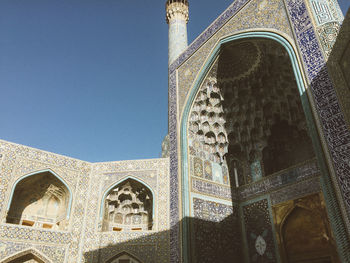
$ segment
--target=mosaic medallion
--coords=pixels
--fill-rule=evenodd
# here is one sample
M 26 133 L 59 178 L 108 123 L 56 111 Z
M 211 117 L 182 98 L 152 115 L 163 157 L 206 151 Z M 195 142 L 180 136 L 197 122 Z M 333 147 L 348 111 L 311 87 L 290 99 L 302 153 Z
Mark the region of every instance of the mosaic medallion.
M 263 237 L 259 235 L 256 240 L 255 242 L 255 246 L 256 250 L 258 253 L 258 254 L 263 255 L 265 253 L 266 249 L 266 242 Z
M 274 240 L 269 212 L 268 202 L 266 198 L 258 201 L 243 206 L 243 217 L 245 225 L 246 232 L 248 245 L 249 255 L 252 262 L 276 262 L 275 249 L 274 244 Z

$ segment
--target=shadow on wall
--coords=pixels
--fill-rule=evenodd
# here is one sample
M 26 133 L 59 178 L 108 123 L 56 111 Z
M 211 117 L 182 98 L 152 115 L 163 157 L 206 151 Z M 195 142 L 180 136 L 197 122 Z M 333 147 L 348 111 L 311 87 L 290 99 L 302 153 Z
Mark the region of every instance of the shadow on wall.
M 266 198 L 255 202 L 243 204 L 241 214 L 237 205 L 233 205 L 237 211 L 221 220 L 211 215 L 219 213 L 215 205 L 210 205 L 200 211 L 205 219 L 188 217 L 178 223 L 174 228 L 164 232 L 150 233 L 142 232 L 143 236 L 136 237 L 126 241 L 117 243 L 118 233 L 114 232 L 98 233 L 100 248 L 84 253 L 86 262 L 116 263 L 151 262 L 167 262 L 163 255 L 169 255 L 169 247 L 159 244 L 171 243 L 169 239 L 170 232 L 176 232 L 184 225 L 190 226 L 187 239 L 183 241 L 188 248 L 188 262 L 200 262 L 204 263 L 223 262 L 246 262 L 245 253 L 251 262 L 278 262 L 274 242 L 275 237 L 271 229 L 273 222 L 266 220 L 269 209 Z M 329 176 L 318 136 L 317 130 L 313 127 L 314 121 L 307 96 L 304 92 L 300 97 L 294 85 L 289 93 L 295 97 L 288 97 L 288 102 L 294 101 L 300 105 L 295 106 L 296 110 L 301 109 L 298 116 L 294 116 L 295 112 L 293 106 L 289 111 L 279 111 L 272 104 L 264 109 L 261 105 L 256 104 L 254 110 L 260 110 L 271 125 L 266 127 L 267 135 L 272 135 L 265 143 L 261 145 L 260 150 L 270 145 L 274 146 L 274 151 L 268 148 L 260 155 L 252 150 L 244 154 L 246 159 L 243 163 L 248 175 L 250 169 L 249 165 L 257 159 L 262 161 L 263 174 L 259 178 L 271 175 L 277 171 L 285 169 L 313 156 L 311 144 L 305 130 L 310 132 L 315 152 L 318 158 L 318 163 L 323 173 L 322 180 L 323 190 L 333 231 L 337 239 L 338 252 L 345 258 L 350 258 L 349 251 L 349 241 L 344 231 L 345 227 Z M 333 143 L 345 144 L 345 141 L 334 142 L 330 141 L 335 134 L 347 134 L 346 127 L 341 118 L 333 118 L 336 114 L 341 115 L 340 109 L 334 109 L 338 112 L 326 111 L 335 100 L 332 84 L 328 80 L 328 72 L 325 66 L 313 80 L 311 87 L 314 94 L 316 107 L 320 115 L 326 137 L 334 160 L 339 160 L 340 167 L 335 167 L 340 178 L 345 180 L 343 186 L 348 185 L 346 179 L 340 177 L 348 171 L 345 162 L 346 154 L 332 151 Z M 239 114 L 247 116 L 247 114 L 232 110 L 231 117 L 227 116 L 232 122 L 232 136 L 228 138 L 229 143 L 228 154 L 232 157 L 228 164 L 230 175 L 232 196 L 239 196 L 234 202 L 247 201 L 242 199 L 234 186 L 233 170 L 234 166 L 233 162 L 242 161 L 237 157 L 242 155 L 242 146 L 238 144 L 233 130 L 239 125 L 232 121 L 237 119 L 234 114 Z M 285 233 L 281 231 L 281 236 L 286 236 L 296 223 L 305 221 L 310 217 L 297 208 L 286 221 Z M 241 104 L 243 109 L 251 94 L 246 94 L 244 89 L 236 89 L 235 100 L 222 107 L 234 109 L 235 105 Z M 292 123 L 296 123 L 304 113 L 304 109 L 308 127 L 301 125 L 289 126 L 282 120 L 285 113 L 293 119 Z M 322 257 L 323 262 L 338 262 L 335 255 L 332 259 L 331 255 L 335 249 L 327 243 L 331 252 L 326 255 L 314 254 L 312 260 L 318 260 Z M 303 244 L 303 240 L 298 237 L 292 240 L 300 249 L 300 259 L 312 251 L 321 250 L 313 247 L 308 252 Z M 258 98 L 263 96 L 260 86 L 248 81 L 248 83 L 237 83 L 243 87 L 250 86 L 254 95 Z M 278 75 L 273 78 L 268 78 L 268 74 L 263 75 L 257 72 L 262 77 L 261 81 L 257 78 L 252 80 L 267 84 L 277 79 L 281 72 L 279 68 L 271 73 Z M 342 68 L 337 70 L 338 74 L 342 72 L 350 72 L 348 65 L 350 56 L 346 56 Z M 268 194 L 273 185 L 267 185 L 264 193 L 256 192 L 249 197 L 251 199 L 263 194 Z M 257 129 L 252 131 L 252 141 L 262 137 L 261 131 Z M 133 257 L 128 261 L 118 258 L 124 251 Z M 290 134 L 287 139 L 294 138 L 293 143 L 286 144 L 290 141 L 273 135 Z M 277 90 L 286 87 L 285 83 L 281 83 L 276 88 L 276 94 L 283 94 L 283 90 Z M 285 153 L 287 149 L 276 149 L 282 144 L 290 149 L 288 156 L 279 154 Z M 254 178 L 247 178 L 238 185 L 251 184 Z M 295 182 L 295 174 L 292 174 L 284 185 Z M 347 32 L 348 28 L 341 28 L 339 41 L 343 41 L 341 36 Z M 302 127 L 303 133 L 291 134 L 298 127 Z M 292 80 L 292 71 L 290 66 L 285 70 L 291 76 L 287 80 Z M 234 97 L 227 88 L 226 95 L 228 99 Z M 261 127 L 259 118 L 255 118 L 256 127 Z M 276 102 L 274 94 L 270 93 L 271 102 Z M 288 244 L 283 244 L 288 259 Z M 315 231 L 315 235 L 310 238 L 319 238 L 319 231 Z M 346 79 L 350 74 L 343 74 L 348 85 L 350 81 Z M 284 101 L 280 100 L 280 107 L 284 109 Z M 345 23 L 350 20 L 348 11 Z M 208 142 L 213 134 L 208 133 Z M 241 133 L 240 138 L 249 138 Z M 332 52 L 330 62 L 336 54 Z M 219 67 L 219 74 L 225 73 Z M 300 157 L 300 148 L 304 154 Z M 310 148 L 303 149 L 308 144 Z M 343 48 L 344 52 L 350 49 Z M 265 155 L 265 167 L 263 160 Z M 246 240 L 246 246 L 242 240 Z M 297 144 L 301 145 L 296 149 Z M 242 127 L 247 123 L 242 123 Z M 264 61 L 268 64 L 269 60 Z
M 339 32 L 336 39 L 334 39 L 334 44 L 332 50 L 330 54 L 327 62 L 327 66 L 336 90 L 338 101 L 339 101 L 347 123 L 348 129 L 350 126 L 350 8 L 345 17 Z M 332 35 L 329 37 L 333 37 Z
M 190 262 L 231 262 L 236 259 L 240 262 L 244 262 L 243 253 L 244 249 L 251 262 L 277 262 L 272 224 L 269 213 L 269 205 L 266 197 L 250 202 L 250 200 L 269 193 L 275 185 L 272 181 L 264 180 L 265 186 L 259 185 L 263 177 L 291 168 L 314 157 L 312 145 L 304 115 L 302 104 L 308 105 L 306 95 L 300 99 L 290 58 L 283 46 L 271 40 L 252 38 L 228 43 L 224 45 L 217 61 L 213 64 L 201 86 L 193 105 L 189 126 L 189 133 L 192 138 L 189 154 L 193 156 L 193 164 L 197 158 L 204 158 L 204 164 L 209 163 L 208 170 L 201 165 L 195 171 L 192 178 L 200 178 L 213 181 L 210 161 L 227 169 L 229 173 L 233 203 L 247 202 L 238 209 L 237 205 L 232 205 L 232 215 L 222 220 L 218 220 L 223 211 L 231 210 L 227 205 L 225 209 L 220 209 L 221 204 L 193 198 L 193 208 L 195 217 L 205 218 L 214 223 L 201 222 L 191 218 L 187 219 L 190 233 L 189 244 Z M 295 172 L 288 179 L 289 183 L 298 180 Z M 227 250 L 221 248 L 220 244 L 229 244 Z M 235 188 L 247 185 L 246 189 Z M 250 187 L 253 182 L 258 183 Z M 245 248 L 243 240 L 247 243 Z
M 231 228 L 236 219 L 230 216 L 219 222 L 214 222 L 193 218 L 185 218 L 191 227 L 195 228 L 199 234 L 196 238 L 196 242 L 190 244 L 196 247 L 189 247 L 193 253 L 191 262 L 220 262 L 224 263 L 235 262 L 243 262 L 242 253 L 242 247 L 233 246 L 233 241 L 240 237 L 240 230 Z M 164 262 L 162 254 L 169 254 L 168 247 L 164 243 L 168 243 L 170 230 L 149 234 L 144 231 L 144 235 L 124 242 L 117 243 L 111 242 L 107 245 L 98 249 L 84 253 L 85 262 L 114 263 L 132 263 L 136 262 L 145 263 Z M 104 240 L 116 238 L 120 232 L 107 232 L 100 233 L 99 237 Z M 125 253 L 131 256 L 129 261 L 122 259 L 119 260 L 119 255 L 125 255 Z M 179 229 L 180 222 L 173 229 Z M 155 243 L 150 242 L 155 241 Z
M 332 159 L 339 187 L 341 188 L 343 195 L 342 199 L 338 199 L 332 182 L 328 170 L 316 129 L 317 128 L 313 127 L 313 139 L 315 139 L 314 146 L 316 145 L 316 152 L 318 159 L 318 163 L 323 174 L 321 177 L 322 190 L 327 206 L 327 212 L 335 238 L 338 253 L 344 262 L 350 258 L 350 241 L 349 237 L 346 233 L 346 226 L 342 218 L 339 202 L 343 202 L 348 206 L 350 205 L 349 196 L 350 192 L 349 185 L 350 181 L 349 179 L 350 167 L 348 155 L 348 150 L 345 145 L 349 144 L 350 110 L 350 9 L 348 11 L 335 41 L 333 47 L 326 64 L 319 70 L 317 75 L 313 77 L 310 87 L 315 99 L 315 106 L 317 110 L 330 155 Z M 301 98 L 303 104 L 308 103 L 304 93 Z M 310 116 L 312 115 L 310 110 Z
M 244 221 L 244 239 L 241 232 L 241 226 L 238 217 L 233 214 L 218 222 L 211 221 L 194 218 L 188 218 L 184 219 L 196 235 L 188 236 L 187 242 L 189 250 L 188 260 L 182 262 L 214 263 L 221 262 L 225 263 L 240 262 L 247 262 L 246 255 L 250 262 L 264 262 L 269 263 L 278 262 L 274 244 L 274 234 L 269 226 L 266 226 L 266 212 L 268 208 L 267 199 L 262 200 L 247 204 L 242 207 L 242 221 Z M 287 213 L 283 206 L 279 205 L 280 210 L 287 216 L 280 217 L 281 213 L 275 214 L 284 224 L 279 232 L 280 250 L 285 252 L 282 262 L 315 262 L 338 263 L 336 253 L 334 248 L 324 236 L 332 237 L 331 233 L 326 234 L 323 216 L 315 217 L 321 209 L 314 209 L 322 205 L 318 201 L 319 194 L 315 194 L 295 200 L 290 200 L 288 205 L 299 204 L 291 213 Z M 85 262 L 104 263 L 141 263 L 170 262 L 164 255 L 169 255 L 168 244 L 170 231 L 178 228 L 182 221 L 171 230 L 149 234 L 143 232 L 142 236 L 118 243 L 118 233 L 114 232 L 99 233 L 100 248 L 84 253 Z M 290 259 L 289 251 L 293 251 L 293 257 L 294 261 Z M 303 209 L 308 213 L 295 213 Z M 303 234 L 298 233 L 297 229 L 303 229 Z M 243 240 L 247 241 L 247 248 L 245 248 Z

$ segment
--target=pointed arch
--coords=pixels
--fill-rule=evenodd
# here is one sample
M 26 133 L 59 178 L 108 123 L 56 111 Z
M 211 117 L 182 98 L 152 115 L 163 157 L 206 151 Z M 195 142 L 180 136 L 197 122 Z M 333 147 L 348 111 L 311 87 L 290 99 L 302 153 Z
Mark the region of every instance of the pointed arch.
M 18 224 L 18 223 L 22 222 L 23 225 L 32 226 L 40 226 L 44 228 L 57 228 L 64 229 L 69 219 L 71 210 L 73 195 L 68 183 L 51 169 L 45 169 L 39 171 L 33 172 L 20 177 L 15 182 L 12 187 L 10 197 L 7 206 L 7 213 L 6 222 Z M 41 218 L 49 216 L 46 223 L 44 218 L 42 223 L 38 218 L 38 217 L 33 214 L 28 217 L 34 217 L 29 220 L 22 217 L 33 212 L 35 210 Z M 58 207 L 48 207 L 51 205 L 54 205 Z M 49 180 L 43 182 L 43 178 Z M 31 187 L 36 188 L 29 191 Z M 59 224 L 64 220 L 64 224 Z
M 301 204 L 294 204 L 285 214 L 279 226 L 279 230 L 281 234 L 283 229 L 283 228 L 287 220 L 293 212 L 297 209 L 303 209 L 307 211 L 311 214 L 314 214 L 318 216 L 323 216 L 318 213 L 317 212 L 319 211 L 315 211 L 306 206 L 305 206 Z
M 29 248 L 31 249 L 26 249 L 22 251 L 16 253 L 10 256 L 9 256 L 1 261 L 0 262 L 1 263 L 14 263 L 21 262 L 17 260 L 26 259 L 34 259 L 38 261 L 40 263 L 53 263 L 50 259 L 45 256 L 35 248 Z
M 69 218 L 70 214 L 73 196 L 71 189 L 65 180 L 51 169 L 47 168 L 49 169 L 45 169 L 34 172 L 24 175 L 17 179 L 13 185 L 7 207 L 7 211 L 9 210 L 13 197 L 14 191 L 18 183 L 24 179 L 33 175 L 34 175 L 47 172 L 51 173 L 54 176 L 59 180 L 65 185 L 69 192 L 69 205 L 67 215 L 67 219 Z
M 145 182 L 135 177 L 131 176 L 128 176 L 112 184 L 105 190 L 101 200 L 100 207 L 100 214 L 99 219 L 102 224 L 102 228 L 105 228 L 104 223 L 105 222 L 104 218 L 106 215 L 106 200 L 113 190 L 122 185 L 133 181 L 146 188 L 149 192 L 151 196 L 151 208 L 148 210 L 152 210 L 151 215 L 149 213 L 147 216 L 153 225 L 155 210 L 155 198 L 156 196 L 152 188 Z M 130 200 L 131 204 L 130 205 L 130 209 L 138 209 L 137 204 L 132 202 L 131 201 L 130 196 L 124 194 L 120 194 L 119 199 L 124 199 L 124 197 Z M 116 211 L 120 209 L 116 209 L 119 205 L 115 204 L 115 213 L 116 213 L 113 217 L 115 221 L 114 223 L 118 224 L 120 221 L 121 211 Z M 125 220 L 130 220 L 137 215 L 133 212 L 128 213 L 130 214 L 125 214 Z M 147 212 L 143 211 L 146 214 L 138 214 L 141 218 L 146 217 Z M 121 231 L 122 228 L 116 226 L 114 231 Z M 132 230 L 140 230 L 142 229 L 136 228 Z
M 192 111 L 192 107 L 195 107 L 196 98 L 199 96 L 201 87 L 220 55 L 224 47 L 232 42 L 239 40 L 257 40 L 261 39 L 270 40 L 278 44 L 284 49 L 286 56 L 289 60 L 291 65 L 291 72 L 295 78 L 296 87 L 300 96 L 302 108 L 306 116 L 306 123 L 311 134 L 313 145 L 322 176 L 327 181 L 329 177 L 324 152 L 322 148 L 320 139 L 315 122 L 308 95 L 306 91 L 308 84 L 305 77 L 302 63 L 298 53 L 297 49 L 290 38 L 276 31 L 267 31 L 259 29 L 241 31 L 229 36 L 226 36 L 219 40 L 210 52 L 208 56 L 193 82 L 189 91 L 182 110 L 179 114 L 180 147 L 180 168 L 181 170 L 179 174 L 181 183 L 181 204 L 178 208 L 182 210 L 182 217 L 190 217 L 191 192 L 190 179 L 190 163 L 189 142 L 187 139 L 189 135 L 188 131 L 190 126 L 190 116 Z M 184 257 L 188 260 L 189 256 L 188 245 L 190 233 L 190 227 L 185 219 L 182 226 L 182 240 Z M 322 191 L 326 194 L 328 186 L 322 183 Z M 331 227 L 337 228 L 333 221 Z M 329 206 L 330 200 L 325 199 Z M 215 92 L 213 88 L 208 86 L 208 91 L 210 88 Z M 337 241 L 340 238 L 336 235 Z
M 120 258 L 125 257 L 126 259 L 130 259 L 134 261 L 129 263 L 142 263 L 142 261 L 135 256 L 130 253 L 129 253 L 125 251 L 122 252 L 112 257 L 106 261 L 104 262 L 107 263 L 120 263 L 117 260 Z
M 120 184 L 129 179 L 132 179 L 139 182 L 147 187 L 151 192 L 153 196 L 153 207 L 155 207 L 155 198 L 156 196 L 152 188 L 147 183 L 142 180 L 132 176 L 128 176 L 112 184 L 105 190 L 101 200 L 100 207 L 100 220 L 102 220 L 104 207 L 103 208 L 103 204 L 107 195 L 109 192 L 111 190 L 116 186 Z M 153 211 L 153 215 L 154 217 L 154 213 Z
M 222 38 L 212 50 L 209 56 L 197 76 L 186 100 L 182 113 L 180 116 L 180 146 L 181 156 L 180 154 L 181 162 L 181 182 L 183 191 L 182 192 L 182 217 L 191 217 L 190 210 L 190 182 L 189 178 L 188 141 L 187 142 L 188 134 L 188 128 L 191 110 L 193 104 L 201 86 L 212 67 L 222 51 L 225 44 L 238 40 L 247 39 L 265 39 L 274 41 L 280 44 L 286 51 L 289 57 L 299 93 L 300 97 L 306 90 L 306 82 L 302 74 L 303 70 L 302 69 L 301 63 L 297 56 L 297 52 L 293 47 L 290 41 L 285 37 L 280 34 L 270 31 L 247 31 L 243 32 L 239 32 L 233 35 Z M 186 221 L 184 222 L 182 234 L 185 257 L 187 257 L 187 238 L 189 235 L 189 227 Z
M 274 32 L 264 31 L 250 31 L 246 32 L 243 32 L 221 39 L 214 48 L 202 69 L 199 73 L 197 78 L 191 90 L 190 91 L 184 107 L 181 119 L 180 134 L 181 132 L 181 139 L 182 179 L 181 179 L 184 189 L 189 189 L 189 183 L 187 179 L 188 168 L 187 151 L 188 146 L 187 139 L 187 129 L 190 112 L 192 105 L 193 104 L 198 91 L 213 64 L 218 57 L 224 44 L 238 40 L 245 39 L 267 39 L 275 41 L 283 46 L 289 56 L 299 92 L 300 95 L 304 94 L 306 85 L 303 77 L 300 62 L 296 55 L 297 53 L 289 41 L 281 35 Z M 190 199 L 188 191 L 184 191 L 183 202 L 182 207 L 184 216 L 190 216 L 189 201 Z
M 305 206 L 296 205 L 288 211 L 280 225 L 280 236 L 282 247 L 282 255 L 288 262 L 301 261 L 305 262 L 317 260 L 331 262 L 336 259 L 335 250 L 330 241 L 332 238 L 321 215 Z

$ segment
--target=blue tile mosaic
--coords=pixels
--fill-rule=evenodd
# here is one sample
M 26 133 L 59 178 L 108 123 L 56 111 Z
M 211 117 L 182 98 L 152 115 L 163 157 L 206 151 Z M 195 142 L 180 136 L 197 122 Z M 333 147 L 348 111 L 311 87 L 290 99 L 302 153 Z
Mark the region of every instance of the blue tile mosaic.
M 286 7 L 296 39 L 300 53 L 312 91 L 316 105 L 317 112 L 320 116 L 323 131 L 329 147 L 339 184 L 341 188 L 344 199 L 347 205 L 348 214 L 350 214 L 350 172 L 349 152 L 350 148 L 350 133 L 345 124 L 344 117 L 341 112 L 332 82 L 326 69 L 324 57 L 304 1 L 302 0 L 285 0 Z M 178 155 L 177 148 L 178 138 L 176 133 L 177 129 L 177 116 L 176 69 L 194 53 L 249 1 L 247 0 L 237 0 L 201 34 L 169 68 L 169 125 L 170 139 L 172 147 L 171 162 L 171 184 L 172 188 L 171 197 L 171 213 L 172 221 L 171 225 L 175 226 L 176 222 L 179 218 L 179 205 L 178 172 L 177 168 L 178 160 Z M 172 245 L 172 250 L 179 250 L 179 231 L 176 231 L 171 234 Z M 179 262 L 179 252 L 172 252 L 172 262 Z
M 336 173 L 337 178 L 346 206 L 348 214 L 350 214 L 350 176 L 349 178 L 350 170 L 349 154 L 350 144 L 350 132 L 346 126 L 345 119 L 341 111 L 334 87 L 326 67 L 325 59 L 322 53 L 320 45 L 317 40 L 315 31 L 312 25 L 311 20 L 303 0 L 286 0 L 287 8 L 296 36 L 298 44 L 303 60 L 318 114 L 319 114 L 323 132 L 329 148 Z

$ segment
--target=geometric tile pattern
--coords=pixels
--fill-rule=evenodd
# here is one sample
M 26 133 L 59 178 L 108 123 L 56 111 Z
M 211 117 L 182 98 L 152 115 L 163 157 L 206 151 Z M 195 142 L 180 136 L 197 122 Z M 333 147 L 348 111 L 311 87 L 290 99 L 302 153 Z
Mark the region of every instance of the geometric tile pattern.
M 326 57 L 328 57 L 332 49 L 339 31 L 340 26 L 343 20 L 343 16 L 339 6 L 338 2 L 333 0 L 310 0 L 305 4 L 308 4 L 310 10 L 314 18 L 313 20 L 315 25 L 316 31 L 319 37 L 320 43 L 324 51 Z
M 16 144 L 0 141 L 0 258 L 6 258 L 26 250 L 38 251 L 54 262 L 95 262 L 104 261 L 125 250 L 147 262 L 180 262 L 180 203 L 178 145 L 179 141 L 178 132 L 180 116 L 188 95 L 199 72 L 219 39 L 237 32 L 262 28 L 278 31 L 286 37 L 296 41 L 319 118 L 322 132 L 327 144 L 336 175 L 335 180 L 345 201 L 345 209 L 342 215 L 350 215 L 350 133 L 347 127 L 336 96 L 333 85 L 328 73 L 321 47 L 330 49 L 334 42 L 318 42 L 316 34 L 322 39 L 328 39 L 338 31 L 337 24 L 320 27 L 315 31 L 304 0 L 237 0 L 201 34 L 169 68 L 169 115 L 170 161 L 163 159 L 98 163 L 94 164 Z M 68 231 L 45 230 L 13 225 L 5 223 L 7 205 L 14 182 L 22 176 L 33 172 L 51 169 L 66 182 L 73 195 L 73 200 Z M 101 224 L 99 214 L 102 195 L 108 187 L 129 176 L 140 179 L 149 185 L 155 193 L 155 221 L 153 230 L 146 232 L 131 232 L 117 233 L 100 231 Z M 241 206 L 246 236 L 252 262 L 277 262 L 274 250 L 272 229 L 267 198 Z M 244 187 L 238 194 L 238 199 L 247 199 L 288 184 L 295 184 L 287 189 L 281 189 L 270 195 L 274 204 L 306 192 L 317 190 L 318 169 L 314 167 L 299 168 L 292 170 Z M 226 230 L 225 220 L 231 216 L 238 218 L 238 208 L 196 198 L 193 199 L 195 219 L 224 224 Z M 195 191 L 220 198 L 229 199 L 227 188 L 193 177 L 191 184 Z M 209 256 L 200 260 L 210 263 Z M 169 177 L 169 166 L 171 173 Z
M 178 225 L 179 219 L 179 208 L 178 161 L 178 151 L 177 147 L 179 138 L 177 132 L 180 119 L 179 113 L 182 111 L 187 95 L 200 69 L 209 55 L 211 50 L 220 38 L 241 30 L 245 30 L 255 28 L 264 28 L 276 30 L 292 37 L 292 33 L 285 9 L 283 1 L 279 0 L 263 1 L 251 0 L 236 0 L 184 51 L 177 60 L 169 66 L 169 125 L 170 153 L 170 169 L 171 173 L 170 177 L 171 191 L 170 196 L 171 202 L 170 207 L 171 229 L 171 262 L 178 262 L 180 259 L 180 253 L 179 230 Z
M 124 251 L 143 259 L 143 262 L 169 262 L 169 159 L 156 159 L 98 163 L 94 164 L 0 140 L 0 213 L 1 217 L 0 228 L 0 258 L 5 258 L 12 255 L 16 257 L 18 252 L 34 249 L 42 254 L 53 262 L 98 262 L 109 258 Z M 72 192 L 73 198 L 70 217 L 67 231 L 49 230 L 5 223 L 6 217 L 6 209 L 14 182 L 20 177 L 24 175 L 47 169 L 51 170 L 66 182 Z M 103 194 L 111 184 L 115 184 L 129 176 L 138 179 L 151 187 L 156 196 L 152 196 L 155 204 L 154 211 L 154 224 L 152 231 L 112 232 L 101 232 L 99 216 L 100 206 Z
M 340 108 L 333 85 L 327 70 L 321 48 L 317 40 L 315 31 L 303 0 L 286 0 L 287 7 L 300 50 L 303 62 L 306 69 L 306 74 L 309 81 L 317 112 L 320 120 L 322 131 L 326 140 L 329 151 L 332 159 L 336 174 L 336 178 L 346 205 L 346 210 L 345 214 L 350 215 L 350 176 L 350 164 L 348 154 L 350 151 L 350 132 L 346 125 L 345 120 Z
M 192 184 L 192 191 L 197 193 L 201 193 L 207 195 L 228 200 L 232 200 L 231 193 L 231 189 L 232 188 L 221 185 L 199 179 L 191 178 Z
M 350 127 L 350 68 L 349 57 L 350 59 L 350 12 L 348 12 L 345 19 L 342 24 L 334 46 L 330 55 L 327 61 L 327 67 L 332 78 L 332 80 L 336 89 L 337 97 L 341 105 L 348 127 Z
M 305 180 L 302 181 L 281 189 L 270 194 L 271 202 L 272 206 L 273 205 L 305 196 L 309 194 L 318 193 L 321 191 L 320 182 L 320 178 L 318 177 L 313 177 L 313 178 Z
M 191 223 L 193 231 L 192 235 L 194 239 L 193 249 L 191 251 L 192 262 L 230 262 L 241 259 L 241 243 L 239 222 L 237 206 L 231 206 L 211 201 L 204 200 L 199 198 L 193 198 L 193 202 L 194 218 L 191 219 Z
M 241 201 L 253 198 L 253 197 L 269 193 L 289 184 L 304 181 L 308 179 L 320 176 L 320 172 L 318 168 L 315 160 L 305 163 L 293 168 L 281 171 L 270 176 L 264 178 L 256 182 L 240 187 L 237 194 L 240 201 Z
M 222 204 L 216 202 L 203 200 L 199 198 L 193 198 L 193 203 L 194 217 L 200 219 L 209 221 L 214 222 L 220 222 L 226 218 L 227 217 L 233 214 L 233 210 L 232 206 L 230 206 Z
M 192 43 L 169 68 L 169 122 L 171 183 L 172 187 L 171 198 L 171 225 L 176 226 L 179 216 L 178 161 L 178 124 L 181 119 L 180 114 L 184 106 L 188 93 L 212 49 L 220 37 L 244 30 L 258 28 L 269 28 L 280 31 L 296 40 L 302 60 L 306 70 L 306 74 L 316 105 L 316 109 L 319 115 L 324 136 L 325 136 L 334 166 L 338 183 L 347 206 L 346 214 L 350 215 L 350 163 L 348 154 L 350 150 L 350 133 L 345 124 L 344 117 L 341 112 L 330 78 L 326 69 L 324 57 L 304 1 L 300 0 L 269 1 L 265 7 L 265 1 L 253 1 L 237 0 Z M 172 262 L 177 262 L 179 258 L 179 231 L 175 229 L 171 234 L 172 250 Z M 291 34 L 290 24 L 294 32 Z M 260 10 L 265 10 L 262 15 Z M 333 33 L 332 30 L 325 31 Z
M 243 0 L 233 1 L 233 3 L 207 30 L 202 33 L 170 67 L 170 70 L 181 64 L 178 70 L 178 87 L 177 91 L 179 107 L 179 113 L 183 109 L 189 90 L 191 89 L 199 71 L 211 53 L 212 48 L 216 45 L 218 40 L 224 37 L 240 31 L 256 28 L 262 28 L 274 30 L 282 32 L 288 36 L 292 37 L 292 33 L 283 1 L 279 0 L 264 1 L 250 0 L 252 1 Z M 222 26 L 216 33 L 214 30 L 218 30 L 221 24 Z
M 146 262 L 167 262 L 169 259 L 169 200 L 168 196 L 169 190 L 168 163 L 168 159 L 148 159 L 150 160 L 127 161 L 100 163 L 94 165 L 94 170 L 93 175 L 96 181 L 101 177 L 100 186 L 94 188 L 99 190 L 94 193 L 96 197 L 93 202 L 89 202 L 89 206 L 87 210 L 87 219 L 85 231 L 86 235 L 84 246 L 84 254 L 87 261 L 98 262 L 98 259 L 103 262 L 115 255 L 124 251 L 134 255 Z M 155 206 L 155 220 L 154 225 L 151 231 L 143 232 L 103 232 L 97 231 L 101 226 L 98 213 L 96 213 L 100 208 L 101 198 L 112 182 L 116 183 L 128 176 L 139 179 L 151 187 L 156 196 L 153 197 Z M 134 245 L 139 243 L 139 247 Z
M 268 200 L 264 199 L 258 201 L 242 206 L 243 214 L 243 218 L 245 226 L 245 232 L 248 248 L 250 260 L 252 262 L 267 263 L 277 262 L 275 251 L 274 239 L 269 211 Z
M 0 259 L 7 259 L 3 262 L 10 262 L 11 260 L 23 255 L 30 253 L 37 256 L 42 259 L 47 260 L 52 260 L 49 262 L 59 263 L 64 262 L 66 248 L 57 246 L 51 246 L 34 244 L 15 242 L 4 241 L 0 241 Z M 5 256 L 9 254 L 11 256 Z M 5 254 L 4 252 L 8 252 Z
M 1 177 L 0 184 L 0 209 L 1 221 L 0 230 L 1 228 L 0 239 L 15 242 L 19 241 L 26 242 L 31 241 L 36 244 L 44 245 L 49 244 L 67 247 L 67 259 L 71 262 L 79 262 L 79 242 L 82 232 L 82 224 L 84 212 L 83 206 L 86 202 L 86 194 L 79 196 L 77 189 L 77 185 L 82 189 L 86 189 L 91 167 L 89 163 L 74 159 L 16 144 L 0 141 L 0 148 L 3 155 L 0 170 Z M 74 205 L 69 220 L 69 227 L 68 231 L 53 231 L 13 225 L 4 223 L 6 218 L 6 210 L 13 184 L 18 178 L 26 174 L 46 169 L 51 169 L 65 181 L 75 197 Z M 6 247 L 3 252 L 5 257 L 11 254 L 10 247 Z

